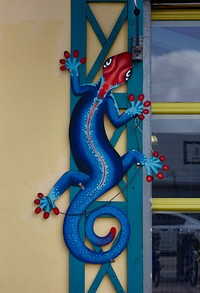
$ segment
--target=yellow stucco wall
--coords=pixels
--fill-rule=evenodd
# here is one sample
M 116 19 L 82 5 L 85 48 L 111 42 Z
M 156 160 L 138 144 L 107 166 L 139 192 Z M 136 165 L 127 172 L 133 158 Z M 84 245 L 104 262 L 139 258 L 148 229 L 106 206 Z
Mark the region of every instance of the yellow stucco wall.
M 0 176 L 1 180 L 0 221 L 0 293 L 22 293 L 67 292 L 68 278 L 67 270 L 68 254 L 62 240 L 62 215 L 55 220 L 53 216 L 46 222 L 39 216 L 35 216 L 33 212 L 35 207 L 33 201 L 38 191 L 47 193 L 55 180 L 68 168 L 69 158 L 66 152 L 67 142 L 67 124 L 69 120 L 69 99 L 67 95 L 69 84 L 68 75 L 63 75 L 59 70 L 58 62 L 65 47 L 70 48 L 70 1 L 62 0 L 0 0 L 0 101 Z M 68 198 L 60 198 L 65 207 L 68 203 Z
M 43 220 L 41 215 L 37 216 L 34 213 L 35 206 L 33 202 L 38 192 L 42 192 L 46 195 L 52 186 L 62 173 L 69 169 L 69 151 L 67 131 L 69 120 L 69 78 L 68 74 L 60 72 L 58 60 L 62 57 L 63 51 L 70 48 L 70 0 L 0 0 L 0 119 L 0 176 L 1 180 L 0 221 L 0 293 L 36 293 L 52 292 L 61 293 L 68 292 L 68 252 L 63 242 L 62 231 L 63 216 L 57 216 L 51 215 L 47 221 Z M 67 193 L 58 200 L 58 205 L 62 211 L 66 211 L 69 201 Z M 98 292 L 116 292 L 106 281 Z M 123 276 L 126 271 L 121 264 L 118 269 L 123 284 L 126 284 Z M 125 41 L 116 43 L 116 52 L 119 52 L 119 46 L 126 50 Z M 87 274 L 87 287 L 91 282 L 93 267 Z M 100 16 L 108 14 L 115 16 L 106 8 Z M 92 56 L 92 47 L 88 46 L 88 54 Z M 100 22 L 108 29 L 103 20 L 99 18 Z M 113 22 L 113 18 L 109 15 L 109 19 Z

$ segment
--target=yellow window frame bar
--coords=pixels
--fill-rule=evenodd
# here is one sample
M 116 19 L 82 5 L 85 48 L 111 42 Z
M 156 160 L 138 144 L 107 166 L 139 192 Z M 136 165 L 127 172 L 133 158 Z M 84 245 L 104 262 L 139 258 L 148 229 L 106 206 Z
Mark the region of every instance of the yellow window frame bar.
M 152 210 L 155 211 L 168 211 L 187 212 L 200 212 L 200 198 L 153 198 L 152 201 Z
M 162 9 L 152 9 L 152 19 L 153 21 L 162 20 L 200 20 L 200 9 L 196 8 L 197 9 L 191 8 L 188 9 L 184 8 L 178 8 L 180 9 L 174 8 L 170 9 L 168 8 L 164 8 Z
M 183 115 L 187 114 L 194 115 L 200 114 L 200 103 L 198 102 L 155 102 L 153 103 L 152 104 L 152 114 L 161 114 L 165 115 L 170 114 L 176 114 Z
M 152 198 L 152 211 L 167 211 L 188 212 L 200 212 L 200 198 Z M 164 9 L 158 9 L 152 10 L 152 21 L 165 20 L 200 20 L 200 9 L 196 9 L 188 8 L 190 9 L 180 8 L 179 9 L 173 8 L 169 9 L 162 8 Z M 152 113 L 155 114 L 200 114 L 200 103 L 196 102 L 190 103 L 177 103 L 169 102 L 167 103 L 163 102 L 158 103 L 152 103 Z

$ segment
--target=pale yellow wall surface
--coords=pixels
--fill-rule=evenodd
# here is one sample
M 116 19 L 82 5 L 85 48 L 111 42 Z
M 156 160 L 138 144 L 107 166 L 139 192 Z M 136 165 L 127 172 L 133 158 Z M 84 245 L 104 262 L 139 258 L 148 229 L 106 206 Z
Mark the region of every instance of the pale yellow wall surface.
M 62 231 L 63 217 L 51 215 L 47 221 L 43 220 L 42 215 L 35 215 L 33 202 L 36 197 L 37 192 L 43 192 L 46 196 L 55 182 L 69 167 L 68 125 L 69 121 L 69 74 L 60 72 L 58 59 L 62 58 L 63 50 L 70 49 L 70 0 L 0 0 L 0 123 L 0 176 L 1 180 L 0 221 L 0 293 L 42 293 L 47 292 L 68 293 L 68 251 L 63 241 Z M 121 6 L 111 13 L 112 6 L 105 6 L 98 12 L 100 24 L 104 25 L 107 36 L 110 32 L 101 16 L 110 20 L 113 26 L 114 20 L 121 10 Z M 88 45 L 88 66 L 100 49 L 98 42 L 94 45 L 91 29 L 88 26 L 88 33 L 92 46 Z M 124 259 L 122 255 L 114 265 L 122 283 L 125 287 L 126 279 L 126 272 Z M 112 55 L 127 49 L 123 33 L 127 27 L 123 27 L 120 38 L 116 41 Z M 86 288 L 91 284 L 94 273 L 99 267 L 88 265 L 86 283 Z M 69 203 L 67 191 L 57 202 L 61 211 L 65 211 Z M 105 280 L 98 292 L 115 292 L 110 282 Z M 97 230 L 101 231 L 103 225 L 96 222 Z
M 59 176 L 68 168 L 69 162 L 67 132 L 69 101 L 68 91 L 69 87 L 69 76 L 60 72 L 58 60 L 62 57 L 63 52 L 66 48 L 70 49 L 70 1 L 62 0 L 0 0 L 0 116 L 0 190 L 0 236 L 0 293 L 38 293 L 51 292 L 62 293 L 67 292 L 68 280 L 67 266 L 68 258 L 68 253 L 62 238 L 62 215 L 55 219 L 53 215 L 48 221 L 44 221 L 41 216 L 36 216 L 33 211 L 35 207 L 33 201 L 39 191 L 47 193 Z M 61 198 L 65 207 L 68 203 L 68 196 Z

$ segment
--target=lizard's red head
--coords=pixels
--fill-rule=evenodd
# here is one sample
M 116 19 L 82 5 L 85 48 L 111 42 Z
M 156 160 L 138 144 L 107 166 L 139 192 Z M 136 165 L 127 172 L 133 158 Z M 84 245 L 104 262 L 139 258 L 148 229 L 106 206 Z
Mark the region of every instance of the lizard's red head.
M 107 83 L 113 86 L 117 85 L 121 85 L 128 81 L 131 76 L 132 72 L 132 57 L 131 53 L 127 52 L 124 52 L 117 55 L 111 57 L 106 60 L 103 66 L 102 75 L 103 73 L 104 81 Z

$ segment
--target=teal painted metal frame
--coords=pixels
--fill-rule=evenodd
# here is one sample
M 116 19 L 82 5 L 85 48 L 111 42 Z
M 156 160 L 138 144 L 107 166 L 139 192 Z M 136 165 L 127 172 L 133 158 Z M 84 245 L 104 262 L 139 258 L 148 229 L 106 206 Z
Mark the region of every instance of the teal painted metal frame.
M 80 53 L 80 56 L 86 56 L 86 5 L 85 1 L 79 0 L 71 0 L 71 51 L 78 49 Z M 80 293 L 84 292 L 85 284 L 85 264 L 77 259 L 72 255 L 70 253 L 69 260 L 69 293 L 81 292 Z M 86 83 L 86 66 L 84 65 L 80 67 L 80 79 L 81 83 Z M 70 97 L 70 107 L 72 111 L 77 101 L 77 97 L 75 97 L 71 90 Z M 74 187 L 70 187 L 70 201 L 72 200 L 78 191 L 78 188 Z M 72 156 L 70 154 L 70 169 L 75 171 L 76 167 Z M 84 239 L 84 218 L 82 218 L 80 230 L 82 234 L 80 236 Z M 77 271 L 79 277 L 77 283 Z
M 86 32 L 87 20 L 90 23 L 102 47 L 102 50 L 94 63 L 88 75 L 86 77 L 86 66 L 81 66 L 81 83 L 91 83 L 102 65 L 125 21 L 128 21 L 128 49 L 131 53 L 132 47 L 132 41 L 135 34 L 134 0 L 113 0 L 108 1 L 96 0 L 71 0 L 71 51 L 77 48 L 80 52 L 80 56 L 86 56 L 86 50 L 87 46 L 86 41 Z M 121 202 L 111 202 L 110 204 L 116 206 L 124 211 L 128 216 L 130 223 L 132 232 L 127 251 L 127 293 L 143 293 L 143 234 L 142 223 L 143 219 L 142 214 L 143 204 L 142 195 L 142 171 L 132 167 L 127 175 L 128 188 L 125 188 L 126 184 L 122 179 L 119 186 L 123 193 L 125 201 Z M 114 4 L 119 3 L 124 3 L 124 7 L 115 24 L 109 37 L 106 38 L 91 9 L 88 3 L 105 3 L 109 2 Z M 69 262 L 69 293 L 81 293 L 85 292 L 85 264 L 76 259 L 70 253 Z M 128 103 L 127 95 L 133 92 L 136 96 L 143 92 L 143 65 L 141 61 L 134 63 L 133 77 L 128 84 L 128 93 L 118 93 L 115 95 L 119 108 L 127 109 Z M 106 274 L 108 275 L 117 293 L 126 293 L 120 282 L 120 281 L 113 268 L 111 263 L 101 265 L 101 267 L 87 293 L 96 292 Z M 138 149 L 138 142 L 141 150 L 142 148 L 142 136 L 139 131 L 137 135 L 137 141 L 134 137 L 133 122 L 131 122 L 125 127 L 121 127 L 115 131 L 111 139 L 112 146 L 116 145 L 119 138 L 125 128 L 127 129 L 127 150 L 134 149 Z M 140 35 L 142 37 L 143 13 L 142 1 L 140 1 Z M 74 187 L 70 189 L 70 199 L 71 201 L 79 189 Z M 77 100 L 71 91 L 71 112 Z M 71 155 L 70 160 L 70 169 L 77 169 Z M 84 239 L 84 217 L 81 223 L 82 239 Z M 97 201 L 90 208 L 94 208 L 105 203 Z M 78 282 L 77 279 L 77 271 L 78 273 Z M 133 182 L 132 177 L 135 177 Z M 95 247 L 93 249 L 100 249 Z
M 134 165 L 130 170 L 127 175 L 127 179 L 130 183 L 127 196 L 128 196 L 127 202 L 128 204 L 128 216 L 130 223 L 132 231 L 131 236 L 128 247 L 128 266 L 127 270 L 128 276 L 128 293 L 132 292 L 137 293 L 143 293 L 143 193 L 142 188 L 143 184 L 142 177 L 142 169 L 138 170 L 137 179 L 132 182 L 131 183 L 131 179 L 135 171 L 136 167 Z M 137 96 L 143 92 L 143 62 L 134 62 L 133 69 L 133 75 L 131 80 L 128 84 L 128 93 L 133 93 Z M 133 5 L 134 1 L 128 1 L 128 47 L 131 51 L 133 38 L 136 37 L 135 26 L 135 16 L 133 13 L 134 8 Z M 127 127 L 127 149 L 138 149 L 139 144 L 139 150 L 142 151 L 142 134 L 139 132 L 137 136 L 138 142 L 133 137 L 133 129 L 131 121 Z M 139 6 L 140 11 L 139 24 L 139 32 L 141 38 L 143 35 L 143 1 L 137 1 Z M 138 126 L 142 129 L 142 123 Z

